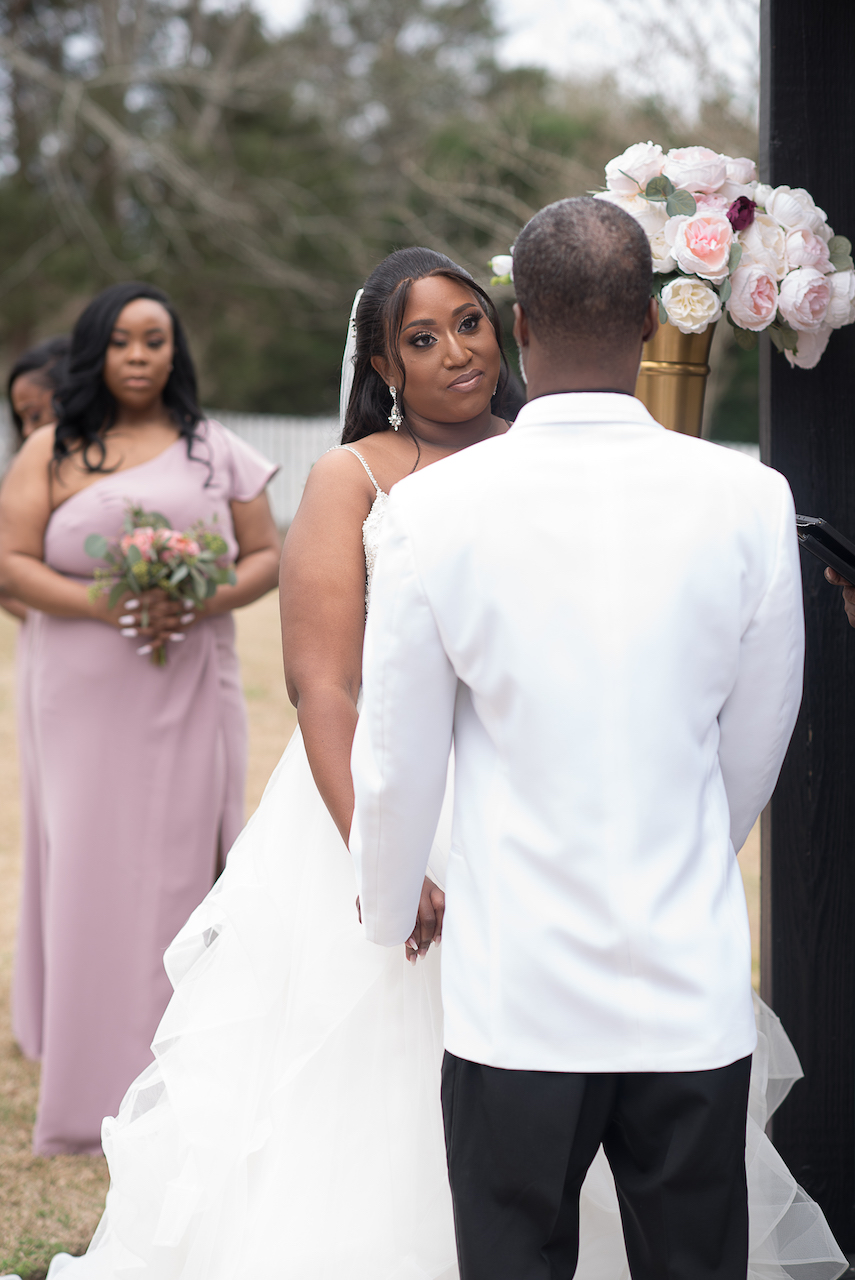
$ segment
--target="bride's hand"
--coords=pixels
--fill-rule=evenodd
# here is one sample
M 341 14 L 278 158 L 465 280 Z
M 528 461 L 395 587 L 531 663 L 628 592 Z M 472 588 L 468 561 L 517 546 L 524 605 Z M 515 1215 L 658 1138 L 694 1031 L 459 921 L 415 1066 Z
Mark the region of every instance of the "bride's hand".
M 445 893 L 426 876 L 423 883 L 416 923 L 413 932 L 405 945 L 405 953 L 408 960 L 415 965 L 418 956 L 426 956 L 432 940 L 438 945 L 441 938 L 445 901 Z

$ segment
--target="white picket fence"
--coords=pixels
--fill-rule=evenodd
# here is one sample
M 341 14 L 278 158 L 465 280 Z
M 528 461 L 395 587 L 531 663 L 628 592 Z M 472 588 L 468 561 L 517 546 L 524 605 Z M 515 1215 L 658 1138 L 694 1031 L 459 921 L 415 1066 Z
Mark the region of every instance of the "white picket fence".
M 267 489 L 275 519 L 280 528 L 289 525 L 298 507 L 309 472 L 318 458 L 338 441 L 340 430 L 338 417 L 298 418 L 210 411 L 208 416 L 216 419 L 281 468 Z

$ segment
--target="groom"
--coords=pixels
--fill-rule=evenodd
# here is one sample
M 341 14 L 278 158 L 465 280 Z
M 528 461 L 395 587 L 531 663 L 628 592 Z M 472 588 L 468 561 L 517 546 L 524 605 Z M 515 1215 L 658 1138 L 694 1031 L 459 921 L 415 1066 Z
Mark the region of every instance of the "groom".
M 642 344 L 656 329 L 647 238 L 636 221 L 606 201 L 575 198 L 546 207 L 527 224 L 515 247 L 516 327 L 530 398 L 509 433 L 465 450 L 401 482 L 391 494 L 366 633 L 363 706 L 353 750 L 356 809 L 351 839 L 367 938 L 387 947 L 411 935 L 454 742 L 456 780 L 442 968 L 445 1039 L 442 1100 L 462 1280 L 570 1280 L 577 1262 L 580 1184 L 601 1142 L 614 1173 L 633 1280 L 745 1280 L 747 1260 L 745 1126 L 754 1025 L 746 908 L 736 854 L 773 789 L 799 705 L 803 654 L 803 619 L 793 503 L 784 478 L 742 455 L 662 429 L 633 396 Z

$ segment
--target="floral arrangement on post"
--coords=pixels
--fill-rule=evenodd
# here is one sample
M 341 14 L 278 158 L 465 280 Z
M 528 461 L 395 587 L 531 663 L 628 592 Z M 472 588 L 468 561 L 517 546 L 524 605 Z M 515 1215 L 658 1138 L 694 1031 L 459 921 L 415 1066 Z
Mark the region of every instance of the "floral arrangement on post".
M 185 609 L 194 609 L 213 596 L 220 584 L 235 584 L 236 576 L 232 568 L 219 563 L 228 550 L 225 538 L 199 521 L 184 533 L 173 529 L 166 517 L 157 512 L 145 512 L 140 508 L 129 505 L 124 522 L 124 533 L 112 543 L 100 534 L 89 534 L 84 543 L 85 554 L 106 564 L 93 569 L 95 581 L 88 591 L 92 601 L 109 591 L 108 606 L 112 609 L 128 591 L 133 595 L 157 588 L 173 599 L 182 599 Z M 152 663 L 163 666 L 167 661 L 165 646 L 142 645 L 137 651 L 141 655 L 150 654 Z M 127 626 L 121 633 L 135 638 L 137 630 Z M 147 611 L 143 606 L 141 626 L 148 627 Z M 137 607 L 138 601 L 127 601 L 128 608 Z M 171 639 L 184 639 L 183 633 L 176 633 Z
M 754 348 L 760 331 L 767 331 L 776 348 L 795 366 L 813 369 L 825 350 L 832 330 L 855 322 L 855 273 L 850 240 L 831 231 L 825 213 L 804 189 L 758 183 L 755 162 L 745 158 L 732 158 L 698 146 L 674 149 L 665 154 L 657 144 L 637 142 L 605 166 L 606 190 L 591 194 L 620 206 L 640 222 L 650 241 L 661 320 L 668 321 L 683 333 L 701 333 L 724 313 L 737 341 L 745 349 Z M 512 258 L 502 255 L 492 260 L 494 283 L 510 283 Z

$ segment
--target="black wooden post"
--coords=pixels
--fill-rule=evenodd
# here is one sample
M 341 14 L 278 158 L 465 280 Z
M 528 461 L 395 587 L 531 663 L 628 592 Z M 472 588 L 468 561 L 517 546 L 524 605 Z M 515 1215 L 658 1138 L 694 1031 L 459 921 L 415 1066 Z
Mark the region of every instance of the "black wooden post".
M 763 821 L 763 990 L 793 1040 L 806 1073 L 774 1120 L 774 1142 L 799 1182 L 819 1201 L 843 1250 L 855 1253 L 855 636 L 842 611 L 839 591 L 824 583 L 819 564 L 803 563 L 807 628 L 806 685 L 804 703 L 777 790 Z M 855 239 L 855 2 L 761 0 L 761 178 L 768 183 L 808 189 L 836 232 Z M 811 371 L 793 370 L 765 341 L 761 361 L 761 447 L 764 460 L 788 476 L 800 514 L 822 516 L 855 540 L 855 329 L 854 325 L 834 334 L 819 366 Z

